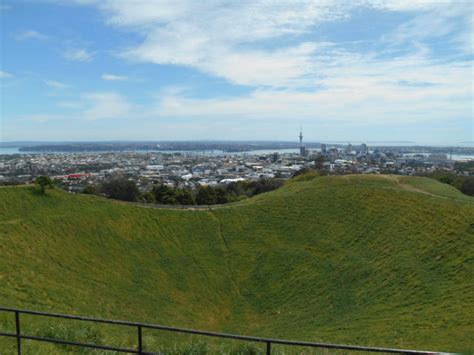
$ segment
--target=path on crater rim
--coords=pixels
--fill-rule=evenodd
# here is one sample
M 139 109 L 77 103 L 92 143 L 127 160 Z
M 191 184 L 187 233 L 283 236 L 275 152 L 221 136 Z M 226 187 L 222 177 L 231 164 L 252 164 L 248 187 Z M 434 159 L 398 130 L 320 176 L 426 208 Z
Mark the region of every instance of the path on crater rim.
M 394 182 L 399 186 L 404 189 L 410 191 L 420 193 L 431 196 L 444 199 L 449 199 L 448 197 L 437 195 L 418 188 L 408 184 L 404 184 L 400 182 L 400 178 L 399 176 L 389 175 L 378 175 L 378 176 Z

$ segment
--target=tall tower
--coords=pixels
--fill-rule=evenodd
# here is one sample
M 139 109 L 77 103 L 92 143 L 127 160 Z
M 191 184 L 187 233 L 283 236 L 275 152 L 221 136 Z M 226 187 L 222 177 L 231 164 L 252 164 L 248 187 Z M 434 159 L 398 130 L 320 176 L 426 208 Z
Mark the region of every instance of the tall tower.
M 299 136 L 300 148 L 300 154 L 301 156 L 305 156 L 305 147 L 303 145 L 303 139 L 302 126 L 300 123 L 300 132 Z
M 300 123 L 300 132 L 299 137 L 300 147 L 302 147 L 303 143 L 303 137 L 302 130 L 302 126 Z

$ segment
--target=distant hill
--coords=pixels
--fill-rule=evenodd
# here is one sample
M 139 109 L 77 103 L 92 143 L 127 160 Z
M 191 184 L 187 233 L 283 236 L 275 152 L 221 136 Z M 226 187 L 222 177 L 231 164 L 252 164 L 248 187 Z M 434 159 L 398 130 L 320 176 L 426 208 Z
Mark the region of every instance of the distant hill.
M 309 181 L 290 181 L 281 189 L 212 211 L 144 208 L 89 195 L 71 195 L 59 190 L 51 190 L 43 197 L 32 187 L 0 187 L 0 304 L 7 306 L 148 322 L 246 334 L 306 340 L 447 351 L 465 351 L 474 348 L 473 316 L 474 304 L 474 198 L 464 196 L 452 187 L 426 178 L 354 175 L 337 177 L 322 177 Z M 109 340 L 115 343 L 134 344 L 134 334 L 100 328 L 77 331 L 79 336 Z M 24 330 L 41 334 L 64 334 L 66 328 L 55 328 L 45 321 L 36 321 Z M 169 334 L 146 334 L 145 341 L 149 344 L 162 344 Z M 0 314 L 0 329 L 11 329 L 13 324 L 10 318 Z M 46 354 L 58 349 L 51 345 L 37 345 L 29 342 L 30 350 L 42 346 Z M 7 348 L 15 343 L 0 338 L 0 348 Z

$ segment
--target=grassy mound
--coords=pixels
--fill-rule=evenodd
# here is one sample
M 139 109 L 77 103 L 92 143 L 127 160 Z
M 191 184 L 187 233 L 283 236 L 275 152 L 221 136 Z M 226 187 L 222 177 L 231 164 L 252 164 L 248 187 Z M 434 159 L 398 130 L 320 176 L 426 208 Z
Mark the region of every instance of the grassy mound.
M 366 345 L 456 351 L 473 349 L 474 267 L 474 199 L 461 194 L 451 187 L 426 178 L 358 176 L 318 177 L 309 181 L 291 182 L 279 190 L 212 211 L 148 209 L 86 195 L 71 195 L 55 189 L 42 196 L 32 187 L 0 187 L 0 303 L 6 306 L 147 322 L 264 336 Z M 134 331 L 110 330 L 103 327 L 78 331 L 79 336 L 116 344 L 134 345 Z M 24 330 L 43 335 L 60 331 L 46 321 L 30 319 Z M 167 333 L 144 337 L 150 344 L 161 338 L 161 343 L 177 341 Z M 12 330 L 12 320 L 3 315 L 0 319 L 0 328 Z M 54 352 L 55 346 L 32 344 L 30 349 L 43 346 L 46 352 Z M 0 340 L 0 347 L 14 346 L 7 341 Z

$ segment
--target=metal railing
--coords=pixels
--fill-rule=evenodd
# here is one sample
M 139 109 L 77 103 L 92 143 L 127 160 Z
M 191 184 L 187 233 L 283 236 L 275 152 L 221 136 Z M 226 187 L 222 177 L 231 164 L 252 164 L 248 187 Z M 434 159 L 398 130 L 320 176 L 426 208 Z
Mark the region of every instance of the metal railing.
M 143 341 L 143 329 L 151 329 L 204 336 L 238 340 L 265 344 L 266 354 L 269 355 L 272 353 L 272 345 L 279 345 L 329 349 L 374 352 L 408 354 L 437 354 L 437 352 L 386 348 L 359 346 L 299 341 L 292 341 L 288 340 L 239 335 L 190 329 L 153 324 L 115 320 L 110 320 L 98 318 L 41 312 L 37 311 L 27 310 L 5 307 L 0 307 L 0 312 L 6 312 L 13 313 L 15 318 L 15 333 L 9 333 L 0 330 L 0 337 L 6 337 L 15 338 L 17 343 L 17 354 L 22 355 L 22 340 L 30 340 L 86 348 L 114 351 L 117 352 L 135 354 L 147 354 L 151 355 L 156 353 L 145 351 Z M 80 342 L 33 335 L 26 335 L 21 332 L 21 314 L 23 314 L 46 317 L 77 320 L 96 323 L 101 323 L 125 326 L 130 327 L 135 327 L 137 331 L 137 348 L 125 348 Z

